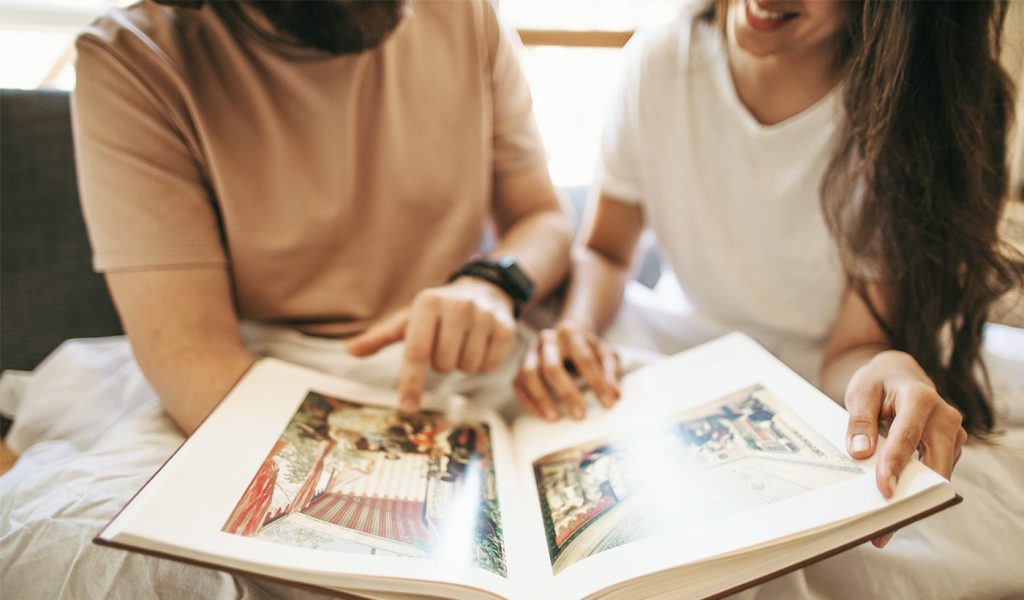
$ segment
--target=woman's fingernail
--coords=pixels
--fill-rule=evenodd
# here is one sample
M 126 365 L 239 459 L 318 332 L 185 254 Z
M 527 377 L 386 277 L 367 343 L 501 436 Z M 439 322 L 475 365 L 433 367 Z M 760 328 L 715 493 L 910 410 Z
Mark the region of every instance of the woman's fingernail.
M 851 449 L 854 453 L 858 453 L 866 451 L 870 448 L 870 440 L 866 434 L 855 434 L 851 441 Z
M 896 488 L 897 484 L 897 480 L 896 476 L 891 476 L 888 480 L 888 484 L 890 489 L 892 493 L 895 493 Z

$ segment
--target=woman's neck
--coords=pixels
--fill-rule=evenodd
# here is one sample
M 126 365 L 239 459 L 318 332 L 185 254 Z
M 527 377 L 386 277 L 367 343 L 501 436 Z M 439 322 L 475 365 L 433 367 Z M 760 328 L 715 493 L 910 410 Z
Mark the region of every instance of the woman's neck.
M 739 47 L 730 34 L 727 41 L 728 64 L 738 97 L 756 119 L 763 125 L 774 125 L 801 113 L 826 96 L 839 82 L 840 74 L 835 65 L 835 51 L 831 48 L 821 48 L 797 55 L 791 54 L 762 57 L 752 55 Z

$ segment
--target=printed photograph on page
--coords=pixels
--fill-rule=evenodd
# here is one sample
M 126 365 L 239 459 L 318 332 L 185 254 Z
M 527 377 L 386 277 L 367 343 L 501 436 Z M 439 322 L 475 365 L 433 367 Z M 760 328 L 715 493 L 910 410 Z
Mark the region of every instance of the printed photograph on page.
M 687 527 L 722 518 L 850 479 L 864 472 L 841 450 L 834 447 L 773 397 L 770 392 L 760 385 L 741 390 L 675 417 L 669 425 L 638 430 L 551 453 L 533 462 L 553 572 L 558 573 L 588 556 L 658 534 L 674 533 L 685 539 Z
M 496 486 L 489 425 L 480 421 L 451 419 L 441 412 L 427 410 L 408 416 L 394 409 L 365 405 L 310 391 L 254 476 L 222 529 L 227 532 L 282 544 L 329 551 L 408 557 L 430 557 L 472 565 L 503 577 L 507 576 L 506 556 Z

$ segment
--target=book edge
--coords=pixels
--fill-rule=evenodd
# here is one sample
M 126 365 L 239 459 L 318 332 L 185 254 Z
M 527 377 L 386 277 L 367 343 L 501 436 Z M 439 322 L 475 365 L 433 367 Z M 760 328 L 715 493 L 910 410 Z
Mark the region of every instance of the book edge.
M 892 532 L 961 503 L 964 498 L 957 494 L 948 500 L 872 533 L 860 537 L 822 553 L 756 578 L 739 584 L 708 597 L 711 600 L 716 600 L 726 597 L 839 554 L 882 535 Z M 204 561 L 159 551 L 141 548 L 127 544 L 104 539 L 98 535 L 92 540 L 95 544 L 169 560 L 203 568 L 251 577 L 305 590 L 326 593 L 332 596 L 349 600 L 358 600 L 362 597 L 337 589 L 315 585 L 232 567 L 225 567 Z
M 347 600 L 362 600 L 363 597 L 350 594 L 337 589 L 310 584 L 266 574 L 233 567 L 227 567 L 175 554 L 148 549 L 106 539 L 96 536 L 92 542 L 98 545 L 141 554 L 157 558 L 164 559 L 197 567 L 250 577 L 318 593 L 325 593 L 329 595 Z
M 808 566 L 846 551 L 885 534 L 894 532 L 904 527 L 961 503 L 963 499 L 959 494 L 955 494 L 953 498 L 893 524 L 817 555 L 740 584 L 709 596 L 707 600 L 718 600 Z

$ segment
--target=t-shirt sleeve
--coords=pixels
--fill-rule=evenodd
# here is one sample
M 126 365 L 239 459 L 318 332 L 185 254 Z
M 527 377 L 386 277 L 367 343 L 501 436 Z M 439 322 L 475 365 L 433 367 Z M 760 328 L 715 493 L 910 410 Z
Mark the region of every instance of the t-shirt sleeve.
M 176 115 L 159 85 L 145 77 L 145 69 L 127 60 L 105 41 L 84 33 L 77 41 L 76 88 L 72 96 L 73 127 L 80 198 L 92 248 L 95 271 L 138 270 L 224 265 L 226 261 L 216 210 L 198 160 L 195 142 L 189 142 L 180 115 Z
M 639 105 L 640 97 L 640 76 L 643 65 L 642 39 L 635 35 L 625 49 L 624 69 L 608 111 L 602 135 L 600 161 L 597 176 L 600 191 L 618 200 L 633 204 L 639 203 L 644 196 L 641 174 Z
M 514 175 L 535 168 L 546 168 L 546 156 L 532 110 L 532 100 L 529 88 L 517 56 L 520 46 L 517 35 L 501 25 L 490 2 L 484 0 L 484 24 L 491 70 L 493 117 L 493 168 L 495 177 Z

